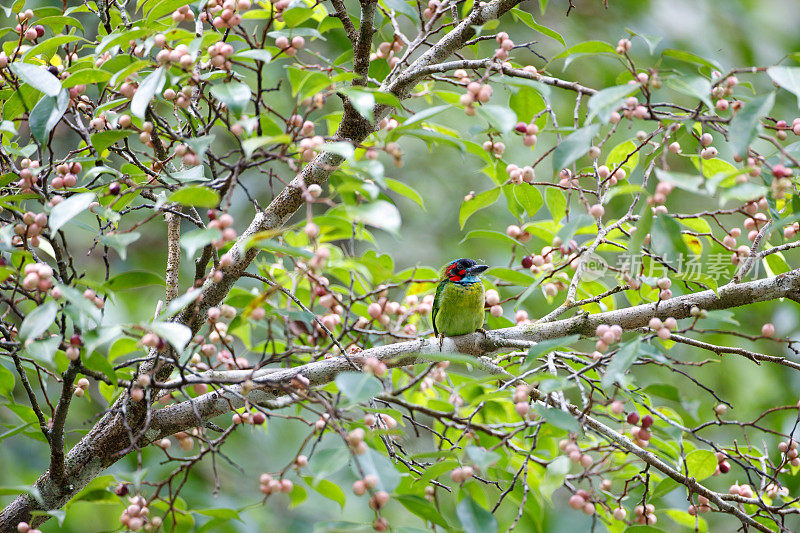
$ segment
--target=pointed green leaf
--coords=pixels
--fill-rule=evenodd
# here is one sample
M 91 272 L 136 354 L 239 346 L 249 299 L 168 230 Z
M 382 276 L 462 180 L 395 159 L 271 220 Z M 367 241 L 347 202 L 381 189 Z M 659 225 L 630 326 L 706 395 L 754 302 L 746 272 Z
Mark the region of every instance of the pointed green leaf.
M 48 225 L 50 229 L 51 233 L 55 232 L 70 220 L 88 208 L 95 199 L 95 193 L 81 193 L 72 196 L 61 202 L 54 207 L 51 212 L 48 221 Z
M 592 144 L 592 140 L 599 130 L 599 124 L 593 124 L 579 129 L 575 131 L 565 138 L 562 141 L 555 149 L 553 155 L 553 168 L 556 173 L 572 164 L 580 157 L 587 153 Z
M 48 300 L 45 304 L 38 306 L 25 316 L 20 327 L 20 336 L 24 341 L 28 341 L 37 338 L 45 332 L 55 320 L 57 313 L 58 307 L 56 303 Z
M 767 69 L 767 73 L 774 82 L 782 88 L 793 93 L 797 96 L 798 103 L 798 107 L 800 107 L 800 67 L 772 66 Z
M 166 73 L 164 67 L 159 67 L 148 75 L 142 82 L 137 89 L 131 101 L 131 113 L 138 118 L 144 119 L 147 108 L 156 93 L 160 91 L 164 84 L 166 77 Z
M 27 63 L 17 61 L 10 64 L 11 70 L 20 80 L 48 96 L 53 97 L 58 96 L 62 89 L 61 82 L 44 67 Z
M 747 149 L 756 137 L 759 130 L 761 118 L 767 115 L 773 107 L 775 99 L 775 92 L 768 93 L 770 94 L 751 99 L 732 119 L 729 127 L 730 147 L 734 154 L 745 154 Z
M 29 115 L 29 124 L 32 136 L 38 141 L 40 145 L 46 142 L 50 133 L 62 118 L 69 104 L 69 94 L 67 90 L 63 90 L 55 97 L 45 95 L 41 98 Z
M 462 203 L 459 214 L 459 221 L 460 227 L 462 230 L 466 222 L 469 217 L 479 210 L 487 207 L 493 204 L 498 198 L 500 194 L 500 187 L 496 187 L 496 188 L 485 191 L 476 195 L 471 199 Z
M 495 533 L 498 528 L 497 520 L 491 513 L 482 507 L 467 494 L 458 504 L 456 508 L 456 514 L 460 522 L 462 527 L 466 533 Z

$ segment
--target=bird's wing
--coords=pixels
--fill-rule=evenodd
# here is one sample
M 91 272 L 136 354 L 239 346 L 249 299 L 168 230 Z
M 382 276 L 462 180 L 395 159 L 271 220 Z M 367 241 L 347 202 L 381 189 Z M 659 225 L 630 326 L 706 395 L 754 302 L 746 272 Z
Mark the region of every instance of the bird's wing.
M 443 296 L 444 288 L 447 282 L 442 280 L 437 286 L 437 288 L 432 308 L 431 319 L 434 332 L 437 337 L 439 334 L 435 322 L 438 311 L 441 304 L 441 300 Z

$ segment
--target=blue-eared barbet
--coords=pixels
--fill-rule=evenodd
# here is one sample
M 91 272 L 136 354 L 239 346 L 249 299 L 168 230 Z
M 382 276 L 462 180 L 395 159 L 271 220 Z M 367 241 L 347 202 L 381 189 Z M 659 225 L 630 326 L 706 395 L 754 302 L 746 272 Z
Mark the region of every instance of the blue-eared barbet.
M 432 309 L 432 321 L 435 334 L 440 337 L 440 341 L 445 336 L 455 336 L 469 334 L 482 329 L 485 316 L 485 291 L 479 275 L 489 267 L 473 260 L 462 258 L 452 261 L 444 266 L 442 270 Z

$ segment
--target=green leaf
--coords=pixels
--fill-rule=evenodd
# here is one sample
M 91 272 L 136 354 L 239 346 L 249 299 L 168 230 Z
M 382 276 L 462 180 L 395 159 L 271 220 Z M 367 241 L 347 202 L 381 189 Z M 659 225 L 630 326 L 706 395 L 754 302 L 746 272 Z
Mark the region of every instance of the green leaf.
M 487 472 L 488 468 L 497 463 L 501 457 L 497 452 L 487 450 L 486 448 L 478 446 L 467 446 L 465 450 L 466 454 L 469 459 L 475 466 L 479 472 Z
M 747 149 L 756 137 L 760 126 L 760 119 L 768 114 L 774 105 L 775 97 L 775 92 L 769 94 L 754 98 L 747 103 L 744 108 L 737 112 L 731 120 L 729 131 L 730 141 L 730 148 L 734 154 L 745 154 Z
M 570 336 L 540 341 L 530 348 L 526 357 L 526 360 L 521 370 L 525 371 L 532 367 L 538 357 L 549 352 L 570 346 L 579 340 L 580 335 L 572 335 Z
M 372 122 L 375 103 L 375 96 L 372 92 L 350 87 L 352 88 L 344 88 L 340 90 L 341 93 L 347 96 L 350 103 L 359 114 L 368 120 Z
M 199 185 L 193 186 L 183 187 L 175 191 L 168 196 L 168 201 L 190 206 L 208 208 L 215 208 L 219 203 L 219 194 L 213 189 Z
M 36 307 L 26 315 L 20 327 L 20 335 L 24 341 L 28 341 L 37 338 L 45 332 L 55 320 L 57 313 L 58 307 L 56 303 L 52 301 L 48 301 L 44 304 Z
M 541 194 L 535 186 L 528 184 L 521 184 L 514 187 L 514 194 L 516 199 L 525 210 L 530 218 L 535 216 L 535 215 L 543 205 L 543 199 Z
M 314 475 L 314 479 L 321 479 L 329 477 L 343 468 L 348 462 L 350 455 L 346 447 L 341 447 L 323 449 L 318 451 L 310 458 L 309 467 Z
M 623 167 L 626 171 L 629 177 L 638 164 L 639 156 L 639 152 L 633 153 L 637 148 L 637 144 L 633 140 L 629 140 L 620 143 L 612 149 L 607 158 L 606 165 L 612 170 L 616 169 L 625 160 Z
M 369 204 L 365 204 L 358 206 L 347 206 L 347 211 L 356 221 L 394 233 L 397 233 L 401 226 L 402 222 L 399 211 L 396 206 L 385 200 L 378 200 Z
M 160 91 L 164 84 L 166 79 L 166 73 L 164 67 L 159 67 L 148 75 L 142 82 L 137 89 L 131 101 L 131 113 L 138 118 L 144 119 L 146 111 L 155 94 Z
M 55 353 L 58 351 L 62 338 L 59 336 L 52 336 L 42 340 L 26 343 L 25 350 L 36 360 L 45 363 L 49 365 L 53 365 Z
M 704 181 L 702 177 L 698 175 L 675 172 L 664 170 L 659 168 L 655 168 L 656 175 L 660 181 L 668 182 L 684 190 L 695 193 L 699 193 Z
M 15 378 L 13 373 L 2 365 L 0 365 L 0 394 L 9 398 L 13 398 L 13 390 L 15 383 Z
M 696 98 L 700 100 L 710 109 L 715 109 L 711 100 L 711 84 L 708 79 L 701 77 L 693 77 L 687 78 L 682 76 L 680 77 L 675 76 L 667 79 L 667 85 L 671 88 L 682 93 Z
M 459 225 L 462 230 L 469 217 L 479 210 L 483 209 L 493 204 L 498 198 L 501 191 L 500 187 L 496 187 L 494 188 L 475 195 L 472 199 L 462 203 L 459 213 Z
M 383 391 L 383 387 L 379 380 L 372 375 L 367 373 L 357 372 L 342 372 L 336 376 L 335 382 L 340 392 L 354 404 L 366 401 L 378 395 Z
M 516 7 L 511 10 L 514 17 L 524 23 L 531 28 L 559 42 L 564 48 L 568 48 L 564 39 L 557 31 L 536 23 L 532 15 L 526 11 Z
M 507 133 L 516 125 L 517 117 L 514 111 L 504 106 L 488 104 L 484 104 L 477 109 L 479 115 L 486 119 L 494 128 L 503 133 Z
M 51 233 L 54 233 L 70 220 L 88 208 L 95 199 L 95 194 L 87 192 L 74 195 L 61 202 L 54 207 L 51 212 L 48 219 L 48 225 Z
M 368 448 L 364 454 L 357 456 L 358 463 L 365 475 L 375 475 L 378 479 L 377 490 L 383 490 L 391 493 L 397 488 L 401 480 L 400 474 L 392 462 L 384 455 L 372 448 Z M 360 474 L 354 463 L 353 470 L 355 475 L 360 477 Z
M 122 260 L 126 260 L 127 256 L 127 246 L 138 240 L 141 236 L 141 234 L 137 232 L 132 232 L 128 233 L 118 233 L 102 235 L 99 238 L 100 242 L 106 246 L 111 247 L 116 250 Z
M 599 130 L 599 124 L 594 124 L 578 129 L 565 138 L 562 141 L 555 149 L 553 155 L 553 168 L 556 173 L 562 169 L 566 168 L 580 157 L 587 153 L 592 144 L 592 140 Z
M 122 139 L 133 134 L 135 132 L 128 130 L 108 130 L 92 134 L 90 140 L 96 151 L 100 154 L 113 144 Z
M 604 388 L 608 388 L 615 383 L 624 384 L 625 374 L 632 364 L 634 363 L 638 356 L 637 348 L 639 343 L 639 339 L 634 339 L 622 345 L 612 357 L 604 375 L 602 376 L 601 383 Z
M 516 240 L 501 232 L 489 230 L 472 230 L 458 243 L 461 244 L 470 239 L 477 238 L 489 239 L 499 241 L 507 244 L 514 245 L 518 244 Z
M 581 433 L 581 427 L 577 420 L 569 413 L 556 408 L 551 408 L 536 404 L 534 408 L 539 415 L 548 423 L 565 430 L 574 433 Z
M 240 82 L 230 82 L 220 85 L 213 85 L 210 91 L 213 96 L 226 105 L 229 110 L 237 114 L 243 113 L 250 101 L 252 94 L 248 85 Z
M 674 509 L 665 509 L 663 511 L 669 518 L 685 528 L 692 531 L 698 531 L 698 533 L 706 533 L 708 530 L 708 526 L 706 521 L 704 518 L 690 515 L 686 510 Z M 697 525 L 697 529 L 695 530 L 696 525 Z
M 536 114 L 545 109 L 546 104 L 539 92 L 533 88 L 528 86 L 521 86 L 517 92 L 510 95 L 509 100 L 509 106 L 515 112 L 517 119 L 526 122 L 530 122 Z
M 108 361 L 107 359 L 97 352 L 93 352 L 85 361 L 88 368 L 102 372 L 112 383 L 116 383 L 116 373 L 112 365 Z
M 456 508 L 456 514 L 461 525 L 466 533 L 495 533 L 498 528 L 497 520 L 491 513 L 482 507 L 467 494 L 458 504 Z
M 400 181 L 390 178 L 384 178 L 387 187 L 394 192 L 410 199 L 416 203 L 425 210 L 424 201 L 423 197 L 414 189 L 410 186 Z
M 50 97 L 54 97 L 58 96 L 62 89 L 61 82 L 44 67 L 27 63 L 17 61 L 10 64 L 11 70 L 20 80 Z
M 625 99 L 638 89 L 636 85 L 629 84 L 606 88 L 599 91 L 590 97 L 587 105 L 588 115 L 587 113 L 586 124 L 590 123 L 594 117 L 598 117 L 601 123 L 605 124 L 610 120 L 611 114 L 619 108 Z
M 564 224 L 557 234 L 560 239 L 564 242 L 568 242 L 580 228 L 593 225 L 595 221 L 592 217 L 586 214 L 581 214 L 577 216 L 572 216 L 568 222 Z
M 69 104 L 69 94 L 67 90 L 63 90 L 55 97 L 44 95 L 32 110 L 29 116 L 29 125 L 32 135 L 41 145 L 46 142 L 50 133 L 62 118 Z
M 450 526 L 442 515 L 430 502 L 419 496 L 411 494 L 400 494 L 396 496 L 397 501 L 402 505 L 410 512 L 428 522 L 431 522 L 447 530 L 451 530 Z
M 326 479 L 318 479 L 314 485 L 309 485 L 316 491 L 323 496 L 339 504 L 343 510 L 346 502 L 346 497 L 344 491 L 336 484 Z
M 425 120 L 433 116 L 451 108 L 451 105 L 439 105 L 441 106 L 436 106 L 425 109 L 416 113 L 407 119 L 402 123 L 401 128 L 410 126 L 416 124 Z
M 153 322 L 144 326 L 153 332 L 173 346 L 178 353 L 182 352 L 192 338 L 192 334 L 190 329 L 184 325 L 172 322 Z
M 488 276 L 493 276 L 517 285 L 523 286 L 527 286 L 534 283 L 536 279 L 524 272 L 502 267 L 492 267 L 484 274 Z
M 707 60 L 701 57 L 686 51 L 673 49 L 666 49 L 662 52 L 662 56 L 674 58 L 681 61 L 705 66 L 713 70 L 724 70 L 718 63 Z
M 128 271 L 115 276 L 108 280 L 105 285 L 108 289 L 116 291 L 120 290 L 124 290 L 142 287 L 150 285 L 157 285 L 162 286 L 165 282 L 163 278 L 149 271 Z
M 214 241 L 221 238 L 221 231 L 216 228 L 205 228 L 189 232 L 181 235 L 180 240 L 181 247 L 186 251 L 187 259 L 191 260 L 197 251 Z
M 695 478 L 698 482 L 713 475 L 716 470 L 718 463 L 717 459 L 714 453 L 710 451 L 697 449 L 686 455 L 685 461 L 689 476 Z
M 397 12 L 405 15 L 414 21 L 416 21 L 418 17 L 418 13 L 404 0 L 382 0 L 386 7 Z
M 767 69 L 767 73 L 773 81 L 775 83 L 784 89 L 791 92 L 797 96 L 798 106 L 800 108 L 800 67 L 772 66 Z

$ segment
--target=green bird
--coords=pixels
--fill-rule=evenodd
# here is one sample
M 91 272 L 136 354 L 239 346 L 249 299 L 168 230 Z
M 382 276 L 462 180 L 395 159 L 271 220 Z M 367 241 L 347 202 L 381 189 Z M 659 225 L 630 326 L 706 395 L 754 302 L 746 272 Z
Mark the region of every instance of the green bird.
M 484 318 L 485 290 L 479 276 L 483 272 L 490 267 L 469 259 L 462 258 L 449 262 L 442 270 L 432 309 L 432 321 L 435 334 L 439 337 L 441 346 L 444 336 L 455 336 L 469 334 L 478 330 L 483 331 Z

